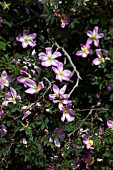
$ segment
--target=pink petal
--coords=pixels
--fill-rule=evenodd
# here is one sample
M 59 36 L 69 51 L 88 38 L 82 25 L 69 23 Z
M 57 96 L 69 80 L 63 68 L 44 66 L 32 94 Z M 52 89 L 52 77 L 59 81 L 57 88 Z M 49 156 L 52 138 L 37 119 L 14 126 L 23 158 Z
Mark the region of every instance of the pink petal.
M 41 64 L 42 66 L 47 67 L 51 66 L 51 61 L 49 60 L 45 60 L 47 61 L 43 61 Z
M 99 58 L 95 58 L 92 63 L 95 65 L 99 65 L 101 62 L 100 63 Z
M 64 94 L 66 90 L 67 86 L 68 85 L 64 85 L 60 90 L 60 94 Z
M 59 71 L 56 67 L 52 67 L 52 69 L 57 75 L 59 72 Z
M 103 38 L 104 37 L 104 33 L 99 33 L 98 36 L 98 38 Z
M 35 39 L 37 35 L 36 33 L 33 33 L 29 35 L 32 39 Z
M 32 47 L 36 46 L 36 43 L 33 41 L 29 41 L 28 44 Z
M 68 114 L 66 114 L 66 118 L 68 122 L 71 122 L 75 120 L 75 117 L 73 117 Z
M 46 49 L 45 47 L 46 53 L 47 54 L 52 54 L 52 48 L 51 47 L 47 47 Z
M 94 27 L 93 33 L 99 34 L 98 33 L 98 26 Z
M 53 85 L 53 89 L 54 93 L 59 93 L 59 89 L 54 83 Z
M 23 49 L 24 47 L 25 49 L 28 45 L 28 43 L 26 42 L 22 42 Z
M 93 31 L 87 30 L 87 33 L 86 31 L 87 36 L 91 37 L 93 33 L 91 32 Z
M 76 54 L 78 56 L 82 56 L 82 51 L 77 51 Z
M 17 93 L 11 86 L 10 89 L 11 94 L 15 99 L 17 97 Z
M 7 77 L 7 72 L 4 70 L 1 75 L 1 77 Z
M 25 83 L 28 87 L 34 88 L 35 85 L 36 87 L 36 82 L 30 79 L 27 79 Z
M 53 55 L 54 59 L 55 58 L 62 56 L 63 55 L 59 52 L 54 52 Z
M 29 34 L 29 30 L 28 29 L 23 31 L 23 35 L 28 35 Z
M 99 44 L 99 39 L 95 40 L 94 39 L 94 44 L 97 48 Z
M 30 88 L 28 89 L 24 92 L 31 94 L 37 93 L 35 92 L 37 91 L 33 88 Z

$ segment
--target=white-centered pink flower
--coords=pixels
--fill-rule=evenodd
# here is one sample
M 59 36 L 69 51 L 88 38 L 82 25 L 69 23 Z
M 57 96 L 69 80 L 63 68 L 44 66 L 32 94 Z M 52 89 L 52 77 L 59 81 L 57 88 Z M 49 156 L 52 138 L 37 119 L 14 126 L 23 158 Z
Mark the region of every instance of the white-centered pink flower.
M 102 50 L 102 49 L 96 49 L 95 51 L 96 51 L 96 54 L 97 54 L 98 58 L 96 58 L 93 60 L 93 62 L 92 62 L 93 65 L 97 65 L 99 68 L 101 63 L 105 63 L 106 60 L 110 60 L 110 58 L 109 57 L 106 57 L 106 55 L 108 54 L 108 51 L 105 50 Z M 104 57 L 105 56 L 105 57 Z
M 76 111 L 72 110 L 71 106 L 72 108 L 72 105 L 67 105 L 63 107 L 62 106 L 61 110 L 63 113 L 62 118 L 61 116 L 61 121 L 64 122 L 66 118 L 67 122 L 71 122 L 75 120 L 75 117 L 72 116 L 76 113 L 74 112 Z
M 23 75 L 27 75 L 24 77 L 25 76 L 20 77 L 22 76 L 17 77 L 18 82 L 24 84 L 24 87 L 27 87 L 25 83 L 26 81 L 27 80 L 31 78 L 31 75 L 27 72 L 23 70 L 20 70 L 20 74 Z
M 86 146 L 87 149 L 93 149 L 95 148 L 91 146 L 93 146 L 93 140 L 90 140 L 91 136 L 87 137 L 89 138 L 85 138 L 84 137 L 83 142 Z
M 107 123 L 108 129 L 109 127 L 112 131 L 113 129 L 113 121 L 112 120 L 108 120 Z
M 25 84 L 29 87 L 31 87 L 24 92 L 31 94 L 38 93 L 42 88 L 43 90 L 44 86 L 43 82 L 39 82 L 37 86 L 36 82 L 33 80 L 30 79 L 26 80 Z
M 17 96 L 17 92 L 15 90 L 15 88 L 14 90 L 11 86 L 10 88 L 10 92 L 6 93 L 5 96 L 5 101 L 1 104 L 7 106 L 9 102 L 10 103 L 16 104 L 16 100 L 17 98 L 20 102 L 21 100 L 21 98 L 18 94 Z
M 13 81 L 11 80 L 13 79 L 9 76 L 8 76 L 6 71 L 4 70 L 1 75 L 0 80 L 0 86 L 2 90 L 4 87 L 8 87 L 9 86 L 9 82 Z
M 89 37 L 87 41 L 87 43 L 92 44 L 93 41 L 94 43 L 94 44 L 97 48 L 99 45 L 99 39 L 104 37 L 104 33 L 98 33 L 98 26 L 95 26 L 93 30 L 93 31 L 88 30 L 87 32 L 86 32 L 88 37 Z
M 81 44 L 80 47 L 81 45 L 81 50 L 77 51 L 76 54 L 78 56 L 83 56 L 81 57 L 86 58 L 92 51 L 90 48 L 90 46 L 87 42 L 86 45 Z
M 65 98 L 66 99 L 67 97 L 68 99 L 70 95 L 68 94 L 64 94 L 66 90 L 67 86 L 65 84 L 60 90 L 54 83 L 53 86 L 53 90 L 54 94 L 49 94 L 49 98 L 50 100 L 54 100 L 60 98 L 58 99 Z
M 41 60 L 42 67 L 43 66 L 47 67 L 52 66 L 57 66 L 59 62 L 60 61 L 56 60 L 56 58 L 61 56 L 63 55 L 59 52 L 56 52 L 52 53 L 52 48 L 50 47 L 46 48 L 45 47 L 46 53 L 42 52 L 38 54 L 39 58 L 39 60 Z
M 63 63 L 61 62 L 59 62 L 57 66 L 57 69 L 56 67 L 52 67 L 52 69 L 56 74 L 56 80 L 59 80 L 61 83 L 63 80 L 68 81 L 69 81 L 72 74 L 73 73 L 69 70 L 63 70 Z
M 72 101 L 67 99 L 71 96 L 68 94 L 64 94 L 66 90 L 67 86 L 65 84 L 60 90 L 54 83 L 53 88 L 54 94 L 49 94 L 49 97 L 51 101 L 52 99 L 53 103 L 58 103 L 58 107 L 61 111 L 63 106 L 64 105 L 72 103 Z
M 23 36 L 20 36 L 20 35 L 16 37 L 16 40 L 20 42 L 22 42 L 22 44 L 23 48 L 27 48 L 28 45 L 32 47 L 36 46 L 36 42 L 33 40 L 36 38 L 37 34 L 35 33 L 29 34 L 29 30 L 24 30 L 23 32 Z

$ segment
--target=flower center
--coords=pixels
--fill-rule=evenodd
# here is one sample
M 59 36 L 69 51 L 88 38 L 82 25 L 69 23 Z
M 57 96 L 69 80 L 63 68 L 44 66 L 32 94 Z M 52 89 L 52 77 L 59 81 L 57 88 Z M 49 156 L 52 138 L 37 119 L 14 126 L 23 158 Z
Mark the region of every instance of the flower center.
M 61 23 L 65 23 L 66 22 L 66 18 L 61 18 Z
M 82 49 L 83 54 L 84 53 L 87 53 L 88 51 L 88 49 L 86 47 Z
M 91 39 L 94 40 L 98 39 L 96 38 L 98 37 L 94 34 L 93 33 Z
M 59 100 L 59 103 L 62 104 L 62 100 Z
M 6 83 L 6 79 L 4 78 L 2 78 L 2 83 Z
M 48 55 L 48 60 L 52 60 L 52 56 L 50 55 Z
M 14 103 L 16 102 L 16 101 L 14 97 L 12 99 L 13 104 Z
M 63 72 L 61 70 L 59 73 L 60 76 L 63 76 Z
M 27 42 L 30 40 L 29 37 L 25 37 L 24 41 Z
M 64 109 L 63 113 L 66 114 L 68 113 L 67 109 Z
M 88 143 L 89 146 L 92 146 L 93 145 L 93 141 L 91 140 L 89 140 Z
M 36 91 L 40 89 L 40 87 L 39 86 L 35 86 L 35 88 L 34 88 Z
M 101 62 L 105 62 L 105 60 L 102 56 L 101 58 L 99 58 L 100 63 Z

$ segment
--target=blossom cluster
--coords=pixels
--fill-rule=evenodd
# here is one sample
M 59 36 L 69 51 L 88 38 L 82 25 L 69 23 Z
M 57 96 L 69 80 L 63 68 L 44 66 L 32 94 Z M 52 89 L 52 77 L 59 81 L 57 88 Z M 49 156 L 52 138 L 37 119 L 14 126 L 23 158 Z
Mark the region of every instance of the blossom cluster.
M 81 44 L 80 47 L 81 45 L 81 50 L 80 50 L 76 52 L 76 56 L 83 56 L 81 57 L 85 58 L 90 54 L 92 53 L 91 44 L 95 43 L 94 44 L 97 48 L 99 45 L 99 39 L 103 38 L 104 37 L 104 33 L 98 33 L 98 26 L 95 26 L 93 30 L 94 31 L 87 30 L 87 32 L 86 32 L 88 37 L 89 37 L 87 40 L 85 45 Z M 95 51 L 98 58 L 96 58 L 93 60 L 92 65 L 96 65 L 100 68 L 101 68 L 105 67 L 100 65 L 104 63 L 105 63 L 106 60 L 110 60 L 110 58 L 105 56 L 109 55 L 108 54 L 108 51 L 106 50 L 104 50 L 100 48 L 98 49 L 95 50 Z

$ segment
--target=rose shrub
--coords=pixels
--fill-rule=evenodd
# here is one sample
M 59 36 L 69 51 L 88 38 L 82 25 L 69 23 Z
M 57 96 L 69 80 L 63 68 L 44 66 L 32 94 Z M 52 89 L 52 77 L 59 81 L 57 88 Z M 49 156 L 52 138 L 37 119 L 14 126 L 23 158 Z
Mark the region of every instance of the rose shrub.
M 113 0 L 70 0 L 21 0 L 15 1 L 14 0 L 0 1 L 0 28 L 1 32 L 0 37 L 0 96 L 1 100 L 0 107 L 0 144 L 1 148 L 0 155 L 0 169 L 27 170 L 31 169 L 48 170 L 76 170 L 74 169 L 83 170 L 87 169 L 90 170 L 113 170 L 113 108 L 112 104 L 113 100 L 113 20 L 112 12 L 113 8 Z

